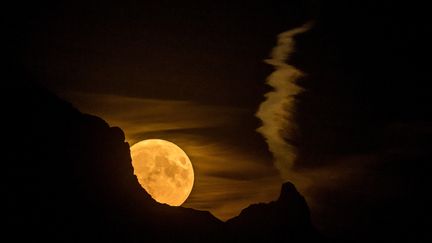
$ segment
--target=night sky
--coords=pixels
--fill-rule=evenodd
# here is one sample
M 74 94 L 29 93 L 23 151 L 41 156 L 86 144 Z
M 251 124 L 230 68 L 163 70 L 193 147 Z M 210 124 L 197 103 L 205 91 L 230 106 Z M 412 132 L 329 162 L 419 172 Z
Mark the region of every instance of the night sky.
M 300 1 L 262 1 L 258 3 L 209 2 L 175 3 L 168 1 L 123 1 L 119 3 L 31 3 L 25 6 L 12 5 L 8 12 L 11 62 L 19 64 L 42 85 L 84 112 L 96 115 L 123 130 L 130 145 L 147 138 L 160 138 L 175 142 L 189 155 L 195 170 L 195 184 L 190 196 L 183 206 L 208 211 L 224 221 L 233 217 L 249 204 L 271 201 L 278 197 L 281 184 L 290 180 L 306 198 L 317 228 L 330 235 L 374 234 L 384 224 L 390 224 L 395 217 L 411 224 L 404 229 L 415 234 L 421 231 L 422 220 L 413 216 L 425 213 L 427 180 L 426 171 L 430 168 L 431 146 L 427 139 L 432 136 L 430 85 L 430 10 L 411 1 L 401 5 L 388 1 L 363 1 L 357 2 Z M 275 165 L 277 158 L 257 129 L 263 124 L 256 112 L 266 99 L 264 94 L 273 90 L 265 81 L 278 68 L 266 62 L 277 45 L 278 34 L 307 25 L 306 30 L 293 36 L 294 45 L 286 62 L 303 74 L 294 80 L 300 89 L 288 103 L 286 120 L 289 128 L 281 127 L 278 132 L 289 146 L 285 153 L 296 154 L 286 172 Z

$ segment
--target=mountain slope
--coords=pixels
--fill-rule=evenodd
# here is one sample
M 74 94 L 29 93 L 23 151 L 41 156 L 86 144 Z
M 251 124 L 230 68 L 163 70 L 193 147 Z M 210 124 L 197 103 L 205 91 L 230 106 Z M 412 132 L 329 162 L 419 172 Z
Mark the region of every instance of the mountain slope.
M 316 233 L 310 223 L 307 205 L 291 183 L 283 185 L 281 196 L 277 201 L 269 204 L 253 205 L 243 211 L 238 217 L 223 223 L 208 212 L 179 207 L 172 207 L 155 202 L 141 187 L 133 174 L 129 148 L 121 129 L 109 126 L 106 122 L 97 117 L 81 113 L 69 104 L 37 85 L 26 81 L 27 77 L 16 78 L 16 85 L 7 89 L 10 95 L 7 99 L 5 134 L 9 141 L 6 147 L 5 174 L 4 178 L 6 187 L 4 195 L 6 203 L 4 207 L 7 237 L 15 241 L 74 242 L 100 241 L 117 242 L 228 242 L 248 241 L 252 239 L 271 240 L 299 239 L 310 240 Z

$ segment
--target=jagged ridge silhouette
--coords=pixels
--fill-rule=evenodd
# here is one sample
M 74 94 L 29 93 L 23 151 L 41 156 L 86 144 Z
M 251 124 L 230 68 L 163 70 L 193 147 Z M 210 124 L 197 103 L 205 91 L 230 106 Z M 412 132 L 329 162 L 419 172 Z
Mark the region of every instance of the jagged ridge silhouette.
M 7 136 L 12 139 L 7 148 L 6 173 L 6 206 L 7 236 L 15 241 L 40 240 L 47 242 L 85 242 L 89 241 L 126 242 L 145 242 L 149 241 L 168 242 L 240 242 L 254 240 L 269 241 L 288 240 L 292 242 L 302 242 L 320 239 L 319 235 L 310 222 L 309 210 L 305 201 L 292 184 L 288 183 L 283 185 L 280 198 L 276 201 L 268 204 L 252 205 L 235 218 L 223 223 L 208 212 L 179 207 L 172 207 L 155 202 L 139 185 L 133 173 L 129 148 L 121 128 L 111 127 L 100 118 L 80 112 L 72 106 L 34 83 L 23 80 L 17 80 L 19 85 L 11 88 L 11 94 L 17 95 L 9 100 L 14 103 L 7 110 Z

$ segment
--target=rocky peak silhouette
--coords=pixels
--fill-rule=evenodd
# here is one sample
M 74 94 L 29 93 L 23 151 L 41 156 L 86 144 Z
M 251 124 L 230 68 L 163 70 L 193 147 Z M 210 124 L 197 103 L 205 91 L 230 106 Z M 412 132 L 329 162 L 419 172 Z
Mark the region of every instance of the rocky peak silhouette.
M 305 200 L 298 192 L 292 183 L 287 182 L 282 185 L 280 196 L 276 202 L 253 204 L 246 208 L 236 217 L 227 221 L 227 224 L 233 233 L 235 232 L 240 241 L 254 241 L 252 240 L 279 242 L 279 241 L 300 242 L 314 242 L 323 240 L 319 233 L 315 229 L 312 225 L 310 219 L 309 209 Z

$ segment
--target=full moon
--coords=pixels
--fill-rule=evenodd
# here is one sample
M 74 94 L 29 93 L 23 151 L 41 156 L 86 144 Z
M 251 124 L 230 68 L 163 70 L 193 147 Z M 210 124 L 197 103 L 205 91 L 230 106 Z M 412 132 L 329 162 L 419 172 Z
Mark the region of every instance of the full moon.
M 181 206 L 188 197 L 192 189 L 194 181 L 194 174 L 192 164 L 185 152 L 179 147 L 173 143 L 165 140 L 157 139 L 148 139 L 134 144 L 131 148 L 132 166 L 133 164 L 134 172 L 140 184 L 157 202 L 167 204 L 173 206 Z

